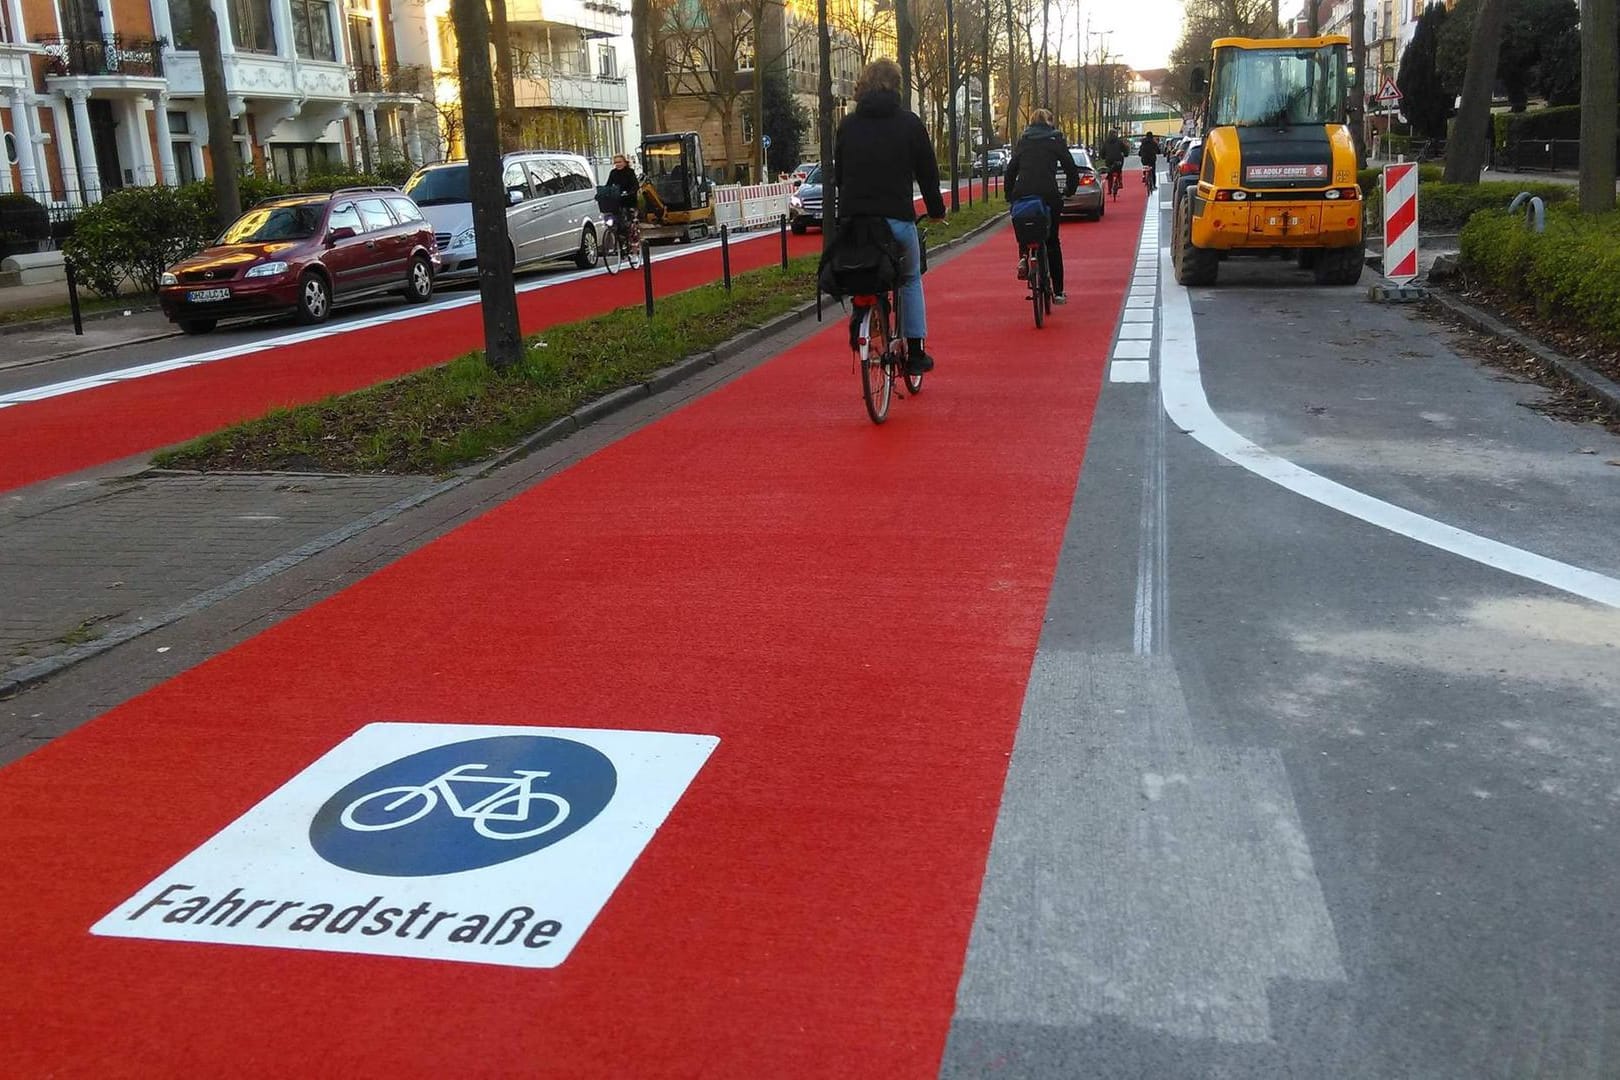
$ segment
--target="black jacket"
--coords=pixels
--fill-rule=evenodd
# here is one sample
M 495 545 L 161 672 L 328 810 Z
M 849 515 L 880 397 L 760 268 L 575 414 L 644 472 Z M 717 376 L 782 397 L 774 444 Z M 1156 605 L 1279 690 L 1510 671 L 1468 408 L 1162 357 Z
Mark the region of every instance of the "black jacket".
M 1122 166 L 1125 159 L 1128 155 L 1128 146 L 1121 136 L 1113 136 L 1105 140 L 1102 150 L 1102 157 L 1105 163 L 1110 166 Z
M 920 188 L 930 217 L 945 217 L 945 205 L 939 191 L 939 174 L 933 148 L 921 119 L 902 107 L 898 94 L 878 90 L 860 97 L 855 111 L 842 119 L 837 132 L 834 163 L 838 219 L 843 220 L 859 216 L 877 216 L 908 221 L 915 217 L 913 183 Z
M 1138 154 L 1143 164 L 1149 166 L 1155 164 L 1160 152 L 1160 144 L 1156 138 L 1150 134 L 1143 138 L 1138 147 Z
M 615 187 L 620 191 L 621 199 L 621 205 L 627 207 L 635 205 L 640 186 L 640 183 L 634 170 L 629 167 L 614 169 L 608 175 L 606 184 Z
M 1009 202 L 1022 197 L 1037 196 L 1050 201 L 1071 195 L 1076 191 L 1079 179 L 1078 169 L 1061 132 L 1048 124 L 1031 124 L 1022 135 L 1004 173 L 1004 181 Z M 1060 169 L 1066 177 L 1066 188 L 1060 194 L 1056 177 Z

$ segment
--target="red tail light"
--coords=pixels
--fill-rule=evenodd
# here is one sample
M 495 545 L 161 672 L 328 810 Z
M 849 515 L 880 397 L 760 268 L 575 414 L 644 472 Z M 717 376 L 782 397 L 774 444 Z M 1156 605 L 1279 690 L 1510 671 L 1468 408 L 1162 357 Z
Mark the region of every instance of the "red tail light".
M 1193 162 L 1183 160 L 1178 166 L 1178 173 L 1182 175 L 1187 175 L 1195 173 L 1199 166 Z
M 1092 185 L 1096 183 L 1094 175 L 1082 175 L 1079 182 L 1083 186 Z

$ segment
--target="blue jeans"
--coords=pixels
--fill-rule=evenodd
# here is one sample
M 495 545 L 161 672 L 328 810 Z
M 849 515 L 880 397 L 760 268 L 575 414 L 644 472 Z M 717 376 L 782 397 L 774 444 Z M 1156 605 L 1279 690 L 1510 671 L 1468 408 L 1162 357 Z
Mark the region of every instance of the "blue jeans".
M 905 263 L 898 291 L 903 336 L 909 339 L 922 339 L 927 337 L 926 309 L 920 271 L 921 258 L 917 226 L 913 220 L 886 219 L 894 237 L 904 245 L 906 252 Z

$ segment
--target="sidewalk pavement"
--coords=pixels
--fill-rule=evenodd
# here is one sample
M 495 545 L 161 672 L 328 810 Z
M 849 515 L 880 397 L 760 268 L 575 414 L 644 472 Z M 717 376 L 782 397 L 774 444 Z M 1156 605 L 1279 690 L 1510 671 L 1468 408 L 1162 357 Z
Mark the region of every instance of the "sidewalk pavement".
M 84 352 L 130 345 L 156 338 L 175 336 L 178 332 L 162 312 L 131 307 L 83 319 L 83 335 L 75 334 L 71 320 L 54 320 L 28 328 L 0 329 L 0 370 L 60 359 Z

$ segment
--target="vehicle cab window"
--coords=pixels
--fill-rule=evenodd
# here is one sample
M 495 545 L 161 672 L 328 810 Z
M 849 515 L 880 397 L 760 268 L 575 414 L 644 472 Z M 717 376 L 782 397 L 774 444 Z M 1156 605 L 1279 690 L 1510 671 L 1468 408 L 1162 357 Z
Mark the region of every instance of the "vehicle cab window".
M 361 219 L 364 223 L 366 231 L 377 231 L 393 227 L 395 222 L 381 198 L 357 200 L 356 205 Z
M 503 183 L 506 188 L 510 202 L 521 202 L 533 197 L 522 162 L 515 162 L 506 166 L 503 175 Z
M 559 173 L 554 164 L 548 161 L 537 159 L 526 162 L 529 176 L 538 197 L 549 197 L 559 194 L 563 190 Z
M 594 190 L 595 186 L 594 178 L 585 164 L 581 162 L 570 159 L 561 163 L 564 176 L 565 189 L 569 191 L 577 191 Z
M 405 223 L 422 222 L 424 218 L 419 209 L 410 199 L 402 197 L 390 197 L 385 200 L 394 213 L 396 218 Z
M 365 231 L 360 216 L 353 203 L 345 203 L 333 208 L 328 221 L 328 232 L 341 228 L 351 228 L 357 233 Z

